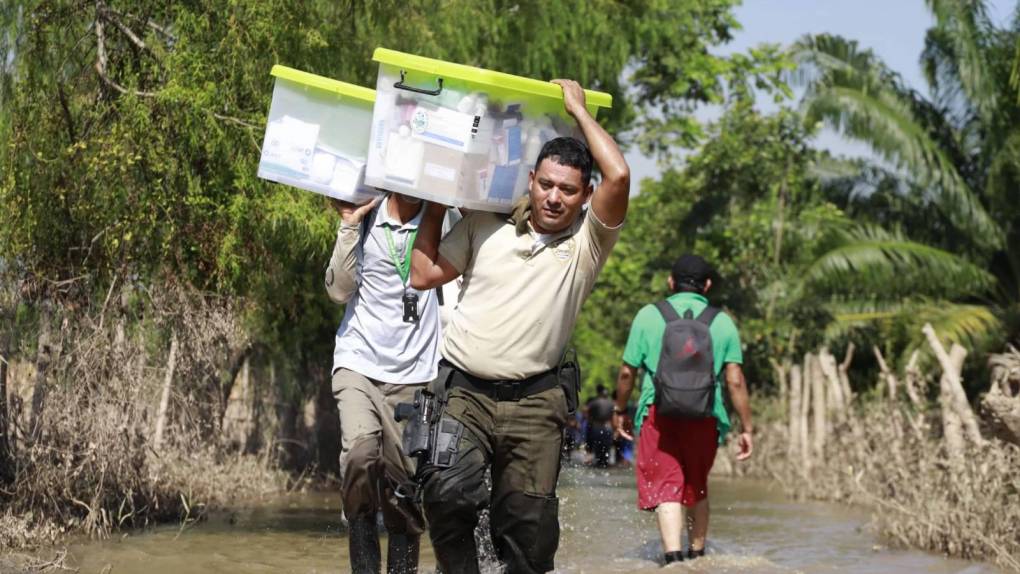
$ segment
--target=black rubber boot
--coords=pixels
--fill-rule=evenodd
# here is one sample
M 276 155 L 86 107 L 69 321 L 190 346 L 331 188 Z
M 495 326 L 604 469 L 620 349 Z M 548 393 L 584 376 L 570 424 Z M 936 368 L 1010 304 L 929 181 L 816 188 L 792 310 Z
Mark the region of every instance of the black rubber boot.
M 387 574 L 416 574 L 418 569 L 420 536 L 405 534 L 390 534 L 388 539 L 387 562 Z
M 705 549 L 703 548 L 700 550 L 694 550 L 693 548 L 689 548 L 686 557 L 688 560 L 692 560 L 696 558 L 705 556 Z
M 684 555 L 683 551 L 673 551 L 664 553 L 664 565 L 668 565 L 675 562 L 682 562 L 684 559 Z
M 352 574 L 379 574 L 381 570 L 381 552 L 379 538 L 374 514 L 363 514 L 349 519 L 349 555 Z
M 435 548 L 437 559 L 439 563 L 439 571 L 445 574 L 480 574 L 476 546 L 472 535 L 471 541 L 445 548 Z

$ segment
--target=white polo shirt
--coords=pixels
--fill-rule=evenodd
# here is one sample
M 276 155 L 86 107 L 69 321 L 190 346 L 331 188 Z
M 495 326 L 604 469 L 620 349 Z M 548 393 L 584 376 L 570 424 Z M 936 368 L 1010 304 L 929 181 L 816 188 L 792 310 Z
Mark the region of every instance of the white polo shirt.
M 411 232 L 418 228 L 423 210 L 404 225 L 388 216 L 388 196 L 376 209 L 375 218 L 362 248 L 360 244 L 360 227 L 340 227 L 333 261 L 350 261 L 355 263 L 354 274 L 356 288 L 347 303 L 344 318 L 336 334 L 333 369 L 346 368 L 380 382 L 398 384 L 425 383 L 437 377 L 438 349 L 441 335 L 438 304 L 434 290 L 418 291 L 408 284 L 407 291 L 418 295 L 418 309 L 420 320 L 416 323 L 404 323 L 402 298 L 405 288 L 390 254 L 385 228 L 392 233 L 396 254 L 410 256 Z M 337 269 L 337 273 L 348 271 Z

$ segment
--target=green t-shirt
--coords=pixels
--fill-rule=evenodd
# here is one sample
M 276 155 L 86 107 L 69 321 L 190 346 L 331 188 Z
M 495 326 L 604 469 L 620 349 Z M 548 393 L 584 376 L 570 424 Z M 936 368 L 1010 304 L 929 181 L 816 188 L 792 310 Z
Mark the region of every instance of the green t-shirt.
M 623 357 L 623 362 L 633 367 L 645 370 L 634 424 L 635 431 L 639 432 L 649 407 L 654 403 L 655 393 L 653 380 L 658 364 L 666 322 L 654 305 L 649 303 L 638 312 L 633 322 Z M 728 363 L 742 364 L 742 353 L 738 330 L 733 321 L 725 312 L 720 312 L 710 326 L 710 333 L 712 340 L 716 380 L 715 401 L 712 414 L 717 418 L 720 444 L 728 433 L 731 425 L 722 397 L 721 378 L 724 365 Z M 708 300 L 700 294 L 684 292 L 672 295 L 667 299 L 682 317 L 688 309 L 696 318 L 708 305 Z

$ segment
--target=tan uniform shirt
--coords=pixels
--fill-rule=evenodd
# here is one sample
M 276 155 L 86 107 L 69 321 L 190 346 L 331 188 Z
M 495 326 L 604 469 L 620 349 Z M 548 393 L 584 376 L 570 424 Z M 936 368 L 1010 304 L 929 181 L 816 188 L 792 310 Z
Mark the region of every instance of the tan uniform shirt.
M 589 208 L 571 228 L 536 246 L 534 232 L 518 235 L 513 224 L 503 215 L 474 211 L 456 225 L 440 245 L 440 254 L 463 274 L 458 300 L 444 335 L 442 354 L 450 362 L 473 375 L 488 379 L 522 379 L 553 368 L 558 364 L 570 338 L 580 310 L 619 235 L 621 226 L 609 228 L 597 219 Z

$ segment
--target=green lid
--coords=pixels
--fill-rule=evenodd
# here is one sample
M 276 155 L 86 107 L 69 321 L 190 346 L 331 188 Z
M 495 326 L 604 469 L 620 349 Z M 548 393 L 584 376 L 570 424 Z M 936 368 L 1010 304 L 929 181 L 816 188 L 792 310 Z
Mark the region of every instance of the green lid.
M 343 82 L 280 65 L 274 65 L 271 71 L 272 76 L 284 79 L 323 90 L 355 98 L 372 103 L 375 101 L 375 90 L 356 85 Z
M 445 77 L 455 78 L 495 88 L 500 92 L 522 92 L 562 100 L 562 90 L 560 86 L 552 83 L 490 70 L 433 59 L 382 48 L 378 48 L 374 51 L 373 60 L 381 63 Z M 609 93 L 585 90 L 587 106 L 612 108 L 612 97 Z

